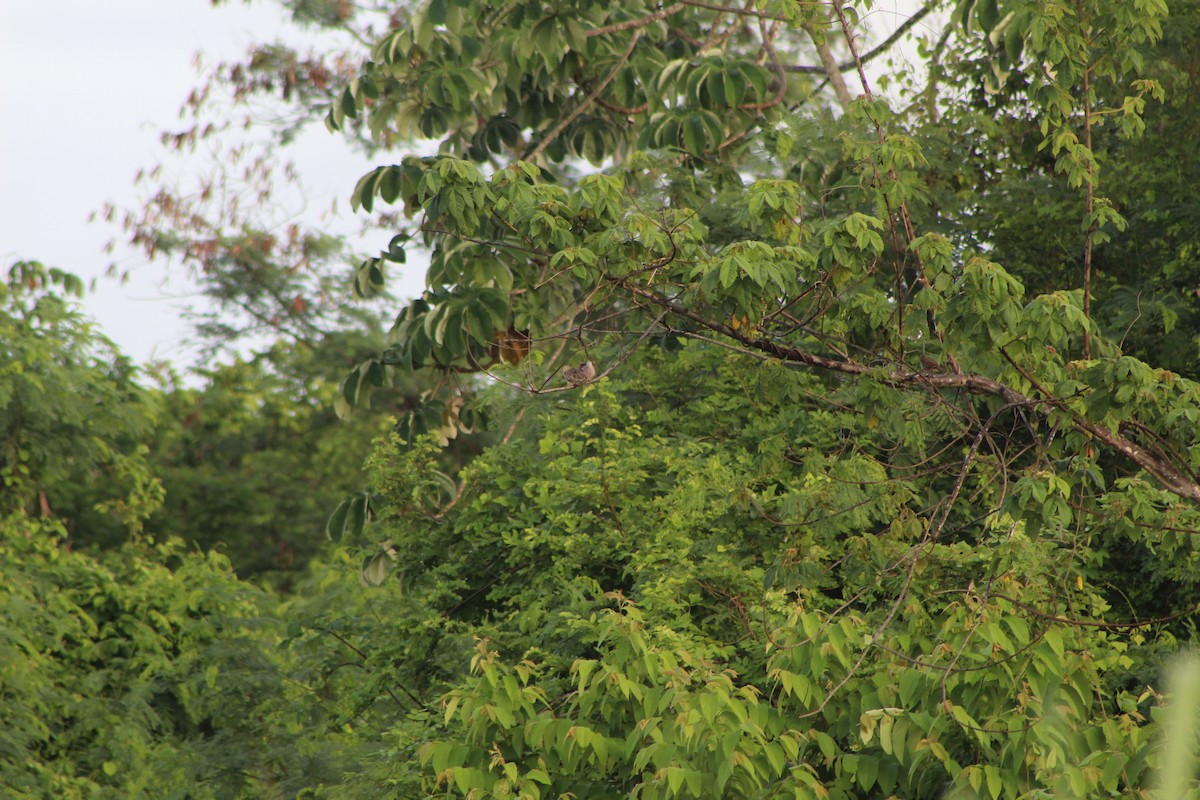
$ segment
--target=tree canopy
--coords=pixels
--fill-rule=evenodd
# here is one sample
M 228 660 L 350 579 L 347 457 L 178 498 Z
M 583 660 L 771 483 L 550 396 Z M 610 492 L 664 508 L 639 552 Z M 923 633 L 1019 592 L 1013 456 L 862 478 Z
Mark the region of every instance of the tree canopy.
M 0 407 L 58 413 L 37 399 L 48 385 L 77 387 L 63 413 L 92 396 L 118 416 L 78 455 L 46 425 L 8 424 L 4 438 L 6 570 L 27 577 L 6 591 L 5 639 L 35 670 L 23 689 L 8 672 L 0 690 L 27 698 L 5 749 L 46 769 L 3 774 L 25 797 L 48 785 L 135 795 L 151 773 L 181 796 L 774 798 L 1149 797 L 1160 768 L 1174 769 L 1174 796 L 1198 796 L 1189 764 L 1167 761 L 1162 741 L 1190 742 L 1187 694 L 1165 695 L 1164 665 L 1194 637 L 1200 525 L 1200 392 L 1194 155 L 1197 5 L 1183 0 L 981 0 L 928 4 L 888 31 L 865 26 L 873 7 L 848 3 L 675 4 L 453 0 L 365 7 L 309 1 L 284 4 L 303 20 L 354 34 L 345 52 L 306 57 L 271 47 L 213 77 L 243 98 L 282 90 L 281 142 L 317 117 L 383 163 L 347 187 L 381 246 L 332 290 L 334 243 L 297 230 L 286 247 L 236 216 L 230 232 L 161 198 L 130 235 L 201 267 L 214 297 L 239 313 L 206 321 L 212 342 L 253 329 L 277 331 L 270 351 L 213 373 L 203 390 L 136 388 L 133 373 L 75 355 L 101 346 L 45 288 L 70 277 L 33 264 L 14 271 L 5 312 L 17 366 L 0 373 Z M 117 516 L 129 542 L 91 557 L 57 550 L 64 522 L 51 485 Z M 287 547 L 305 562 L 276 595 L 238 582 L 219 555 L 187 555 L 173 536 L 226 547 L 248 574 L 271 566 L 263 547 Z M 426 254 L 425 293 L 399 305 L 385 339 L 371 309 L 394 305 L 388 282 Z M 128 752 L 100 746 L 115 705 L 133 710 Z M 123 678 L 62 646 L 68 640 L 130 659 Z M 121 465 L 130 481 L 120 501 L 101 496 L 94 472 Z M 65 712 L 62 691 L 96 668 L 86 712 Z M 932 26 L 907 67 L 894 46 L 921 21 Z M 66 599 L 45 625 L 24 613 L 58 586 Z

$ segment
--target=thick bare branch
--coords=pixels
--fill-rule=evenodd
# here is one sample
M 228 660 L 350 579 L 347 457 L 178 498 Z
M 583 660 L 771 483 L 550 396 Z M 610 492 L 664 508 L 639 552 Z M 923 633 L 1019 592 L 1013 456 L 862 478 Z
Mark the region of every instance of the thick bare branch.
M 824 37 L 819 35 L 811 24 L 805 24 L 804 29 L 810 37 L 817 51 L 823 66 L 823 70 L 843 110 L 847 112 L 853 100 L 841 74 L 841 69 Z

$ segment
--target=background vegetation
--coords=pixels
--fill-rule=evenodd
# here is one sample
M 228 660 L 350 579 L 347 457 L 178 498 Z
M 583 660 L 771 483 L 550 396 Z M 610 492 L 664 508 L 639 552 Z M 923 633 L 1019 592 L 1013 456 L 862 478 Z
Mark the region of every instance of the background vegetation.
M 1164 695 L 1164 669 L 1195 638 L 1200 522 L 1200 218 L 1194 201 L 1198 6 L 1145 0 L 930 2 L 896 30 L 862 32 L 869 6 L 835 3 L 506 3 L 434 0 L 416 5 L 284 2 L 301 21 L 353 33 L 349 51 L 302 54 L 274 44 L 214 70 L 191 101 L 196 127 L 173 140 L 188 149 L 242 112 L 276 134 L 244 177 L 270 193 L 285 190 L 271 155 L 314 121 L 379 157 L 378 169 L 346 180 L 380 255 L 362 258 L 317 230 L 265 231 L 250 211 L 150 186 L 146 208 L 111 213 L 135 245 L 199 276 L 212 305 L 196 317 L 196 335 L 217 358 L 194 389 L 172 374 L 141 372 L 85 321 L 78 278 L 31 260 L 12 265 L 0 295 L 0 788 L 11 797 L 638 797 L 1149 797 L 1168 758 L 1162 797 L 1196 796 L 1188 671 Z M 399 302 L 386 287 L 414 253 L 429 257 L 424 295 Z M 913 71 L 901 67 L 893 44 L 918 21 L 936 22 Z M 562 371 L 588 360 L 597 378 L 572 386 Z M 437 155 L 407 155 L 421 138 L 438 142 Z

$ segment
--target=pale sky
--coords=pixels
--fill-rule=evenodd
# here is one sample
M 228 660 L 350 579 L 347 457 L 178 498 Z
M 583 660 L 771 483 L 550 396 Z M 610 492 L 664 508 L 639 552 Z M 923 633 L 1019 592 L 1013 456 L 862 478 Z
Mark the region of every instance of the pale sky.
M 139 361 L 162 358 L 186 367 L 196 355 L 182 343 L 189 330 L 179 313 L 190 287 L 178 273 L 163 287 L 166 265 L 149 263 L 129 251 L 104 254 L 104 245 L 122 232 L 115 226 L 87 220 L 108 199 L 125 208 L 139 205 L 132 181 L 137 170 L 165 163 L 178 172 L 182 163 L 158 142 L 161 130 L 183 128 L 178 112 L 190 89 L 201 82 L 192 59 L 199 51 L 209 64 L 240 57 L 252 43 L 280 39 L 299 43 L 315 34 L 290 24 L 275 4 L 231 2 L 214 9 L 207 0 L 50 0 L 26 2 L 5 1 L 0 12 L 0 208 L 0 271 L 20 259 L 38 260 L 97 281 L 97 291 L 85 297 L 84 308 L 122 349 Z M 339 198 L 342 219 L 327 223 L 346 232 L 357 228 L 346 201 L 358 177 L 373 165 L 316 124 L 286 155 L 298 165 L 306 185 L 304 206 L 314 215 Z M 132 270 L 131 281 L 123 286 L 102 276 L 113 260 Z M 368 242 L 366 248 L 385 247 L 386 243 Z

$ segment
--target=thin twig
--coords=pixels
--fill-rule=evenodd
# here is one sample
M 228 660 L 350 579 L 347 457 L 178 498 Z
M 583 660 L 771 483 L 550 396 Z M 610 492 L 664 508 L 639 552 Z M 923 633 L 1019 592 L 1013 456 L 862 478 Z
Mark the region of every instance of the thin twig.
M 618 72 L 629 59 L 641 36 L 641 30 L 634 33 L 628 46 L 623 54 L 613 68 L 598 86 L 564 119 L 529 153 L 522 159 L 528 161 L 536 161 L 550 143 L 555 139 L 592 103 L 615 77 Z
M 639 28 L 651 23 L 665 18 L 683 10 L 688 4 L 683 1 L 649 15 L 637 19 L 629 20 L 600 28 L 588 30 L 585 35 L 590 38 L 633 28 Z
M 897 28 L 889 37 L 856 60 L 852 59 L 838 64 L 838 69 L 843 72 L 852 69 L 860 62 L 865 64 L 885 52 L 934 9 L 934 4 L 930 2 L 919 10 L 904 23 Z M 795 73 L 824 74 L 827 69 L 823 66 L 786 66 L 785 71 Z
M 745 104 L 739 106 L 739 110 L 754 111 L 764 110 L 775 106 L 782 102 L 788 87 L 787 76 L 779 59 L 773 43 L 774 36 L 768 33 L 765 20 L 758 18 L 758 24 L 764 48 L 776 73 L 779 86 L 775 96 L 766 102 Z M 726 147 L 725 142 L 721 147 Z

